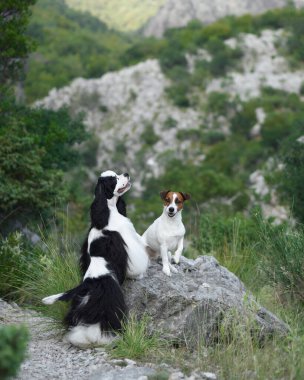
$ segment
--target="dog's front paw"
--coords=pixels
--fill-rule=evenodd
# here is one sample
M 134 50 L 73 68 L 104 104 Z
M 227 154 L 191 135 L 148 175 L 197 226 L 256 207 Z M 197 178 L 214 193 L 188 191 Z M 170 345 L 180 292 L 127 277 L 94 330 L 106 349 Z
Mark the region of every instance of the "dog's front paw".
M 165 273 L 167 276 L 171 276 L 170 268 L 168 266 L 164 266 L 162 270 L 164 274 Z
M 174 255 L 172 258 L 174 263 L 177 264 L 181 263 L 180 262 L 180 255 Z
M 178 269 L 176 268 L 171 264 L 170 265 L 170 270 L 174 273 L 178 273 Z

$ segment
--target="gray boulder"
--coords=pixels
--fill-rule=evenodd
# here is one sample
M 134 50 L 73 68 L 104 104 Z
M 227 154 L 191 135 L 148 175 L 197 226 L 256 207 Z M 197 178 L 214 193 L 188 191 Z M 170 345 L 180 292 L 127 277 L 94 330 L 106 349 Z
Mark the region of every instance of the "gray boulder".
M 140 280 L 126 280 L 124 287 L 127 304 L 130 310 L 139 317 L 145 313 L 151 316 L 150 326 L 151 330 L 161 332 L 163 336 L 192 346 L 200 342 L 207 344 L 218 341 L 223 334 L 227 337 L 232 332 L 248 331 L 260 341 L 275 334 L 285 335 L 288 331 L 288 326 L 274 315 L 257 303 L 241 281 L 232 273 L 220 265 L 214 257 L 208 256 L 200 256 L 195 261 L 182 257 L 181 262 L 178 268 L 179 272 L 168 277 L 162 272 L 160 263 L 153 261 L 150 266 L 146 276 Z

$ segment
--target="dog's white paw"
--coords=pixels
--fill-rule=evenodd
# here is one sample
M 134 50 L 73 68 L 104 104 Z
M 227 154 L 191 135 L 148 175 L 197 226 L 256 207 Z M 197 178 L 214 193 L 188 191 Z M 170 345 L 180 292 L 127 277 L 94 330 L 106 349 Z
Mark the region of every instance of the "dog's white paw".
M 171 265 L 170 263 L 170 270 L 174 273 L 178 273 L 177 267 L 176 269 L 173 265 Z
M 176 264 L 179 264 L 180 260 L 180 257 L 179 256 L 175 256 L 174 254 L 173 258 L 173 262 Z
M 167 276 L 171 276 L 170 268 L 168 266 L 164 266 L 162 270 L 164 274 L 165 273 Z

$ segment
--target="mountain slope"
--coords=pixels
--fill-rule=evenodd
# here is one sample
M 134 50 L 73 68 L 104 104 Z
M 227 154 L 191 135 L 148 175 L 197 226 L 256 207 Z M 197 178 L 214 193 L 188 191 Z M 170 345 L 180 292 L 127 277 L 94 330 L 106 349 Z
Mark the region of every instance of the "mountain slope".
M 211 2 L 208 0 L 167 0 L 165 4 L 160 8 L 156 15 L 152 17 L 144 28 L 144 36 L 150 36 L 161 37 L 167 29 L 172 28 L 181 27 L 187 25 L 189 21 L 196 19 L 204 23 L 211 23 L 218 19 L 228 15 L 232 15 L 239 16 L 245 14 L 260 14 L 270 9 L 283 7 L 290 3 L 286 0 L 232 0 L 228 1 L 220 0 L 214 0 Z M 296 0 L 295 3 L 298 6 L 304 6 L 304 0 Z
M 32 15 L 28 30 L 29 35 L 37 42 L 37 48 L 28 61 L 25 85 L 26 101 L 31 102 L 46 95 L 51 88 L 60 87 L 67 84 L 76 77 L 98 77 L 110 70 L 116 70 L 122 67 L 120 57 L 131 44 L 131 39 L 115 31 L 111 31 L 104 23 L 89 14 L 85 14 L 71 9 L 61 0 L 38 0 L 32 10 Z
M 302 29 L 304 13 L 286 10 L 249 20 L 243 26 L 243 19 L 235 20 L 232 38 L 214 38 L 215 31 L 220 32 L 226 21 L 216 23 L 213 29 L 195 26 L 195 34 L 191 26 L 170 35 L 174 42 L 180 37 L 185 44 L 184 37 L 207 36 L 211 29 L 213 35 L 195 51 L 192 44 L 178 56 L 171 50 L 170 61 L 161 58 L 163 72 L 157 59 L 149 60 L 119 71 L 106 74 L 99 79 L 76 79 L 70 85 L 58 90 L 52 90 L 48 96 L 35 105 L 55 109 L 66 106 L 72 114 L 84 111 L 86 126 L 95 133 L 98 143 L 98 171 L 111 167 L 120 170 L 128 170 L 134 179 L 133 195 L 137 195 L 136 206 L 143 209 L 138 214 L 147 216 L 147 220 L 157 213 L 158 207 L 157 193 L 160 189 L 175 186 L 181 188 L 186 187 L 198 204 L 206 204 L 241 211 L 250 209 L 255 205 L 259 205 L 267 217 L 272 216 L 279 220 L 284 220 L 289 216 L 286 210 L 278 205 L 278 196 L 274 187 L 266 186 L 265 177 L 274 177 L 272 185 L 283 175 L 278 172 L 279 162 L 288 146 L 304 134 L 304 105 L 300 95 L 304 90 L 304 70 L 302 58 L 298 57 L 297 69 L 290 69 L 289 60 L 280 53 L 291 42 L 293 47 L 299 34 L 287 32 L 280 27 L 288 14 L 290 26 L 296 24 Z M 241 26 L 248 31 L 254 24 L 267 25 L 269 18 L 278 28 L 273 30 L 260 28 L 259 34 L 235 32 Z M 173 46 L 169 38 L 167 46 Z M 152 201 L 142 203 L 143 199 Z
M 97 17 L 104 22 L 111 28 L 122 31 L 134 31 L 142 27 L 146 23 L 148 19 L 155 15 L 162 4 L 164 4 L 165 0 L 84 0 L 65 0 L 66 4 L 79 11 L 88 12 Z

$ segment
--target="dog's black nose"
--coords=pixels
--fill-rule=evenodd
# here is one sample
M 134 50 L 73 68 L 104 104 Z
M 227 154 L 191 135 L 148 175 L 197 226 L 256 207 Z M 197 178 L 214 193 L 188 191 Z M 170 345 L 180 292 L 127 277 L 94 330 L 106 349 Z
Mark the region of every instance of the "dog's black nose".
M 169 210 L 169 212 L 174 212 L 174 209 L 175 208 L 171 207 L 167 210 Z
M 124 173 L 125 178 L 126 177 L 129 177 L 129 174 L 128 173 Z

